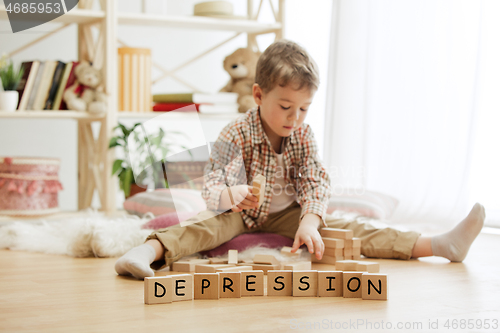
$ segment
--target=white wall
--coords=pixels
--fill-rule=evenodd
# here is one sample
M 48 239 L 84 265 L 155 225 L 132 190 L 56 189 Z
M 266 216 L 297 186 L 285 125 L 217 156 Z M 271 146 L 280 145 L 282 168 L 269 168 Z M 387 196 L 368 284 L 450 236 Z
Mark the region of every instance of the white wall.
M 59 197 L 61 209 L 72 210 L 77 209 L 77 131 L 76 122 L 72 120 L 40 120 L 0 119 L 0 156 L 35 156 L 56 157 L 62 159 L 60 178 L 64 188 Z M 330 0 L 301 1 L 297 0 L 286 0 L 285 5 L 285 38 L 296 41 L 307 49 L 320 67 L 322 83 L 305 121 L 313 127 L 321 153 L 323 148 L 323 131 L 326 91 L 326 80 L 331 10 Z M 152 59 L 168 69 L 174 68 L 191 56 L 195 55 L 232 36 L 232 32 L 205 31 L 150 27 L 120 26 L 118 30 L 118 38 L 131 46 L 152 48 Z M 234 40 L 201 59 L 179 71 L 180 76 L 202 91 L 215 92 L 225 85 L 229 78 L 222 68 L 222 62 L 225 56 L 246 45 L 246 36 L 243 34 Z M 77 26 L 71 26 L 40 43 L 17 54 L 13 58 L 16 64 L 30 60 L 51 60 L 56 59 L 66 62 L 77 59 Z M 12 34 L 8 21 L 0 21 L 0 53 L 10 52 L 58 26 L 50 23 L 26 31 Z M 200 0 L 147 0 L 147 11 L 151 13 L 174 15 L 191 15 L 193 6 Z M 153 93 L 167 92 L 187 92 L 188 88 L 170 79 L 165 79 L 153 87 Z M 140 12 L 140 0 L 119 0 L 119 12 Z M 225 122 L 211 121 L 203 124 L 210 131 L 204 135 L 213 140 Z M 235 15 L 246 15 L 246 0 L 232 0 Z M 259 20 L 273 22 L 269 9 L 269 5 L 266 0 Z M 263 51 L 273 40 L 272 35 L 258 37 L 259 45 Z M 130 124 L 139 119 L 128 119 L 120 121 Z M 121 192 L 116 202 L 119 207 L 122 203 Z M 153 77 L 158 76 L 160 72 L 153 70 Z M 175 127 L 182 127 L 182 122 Z

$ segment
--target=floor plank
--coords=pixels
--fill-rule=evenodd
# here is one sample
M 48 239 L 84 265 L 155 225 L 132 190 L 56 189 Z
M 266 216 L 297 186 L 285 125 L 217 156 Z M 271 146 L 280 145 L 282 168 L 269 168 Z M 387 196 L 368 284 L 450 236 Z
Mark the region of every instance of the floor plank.
M 309 324 L 321 331 L 386 331 L 388 321 L 393 325 L 393 330 L 408 332 L 447 331 L 444 326 L 446 319 L 485 320 L 500 320 L 500 265 L 496 256 L 500 251 L 500 235 L 482 234 L 478 237 L 464 263 L 451 263 L 444 259 L 435 257 L 411 261 L 389 260 L 371 260 L 381 263 L 381 272 L 388 274 L 389 301 L 372 301 L 357 299 L 306 297 L 247 297 L 239 299 L 202 300 L 176 302 L 171 304 L 147 305 L 143 304 L 143 281 L 117 276 L 114 271 L 115 258 L 79 258 L 2 250 L 0 254 L 0 331 L 77 332 L 138 332 L 149 330 L 200 332 L 291 331 L 302 327 L 305 331 Z M 435 323 L 437 319 L 439 324 L 439 330 L 429 330 L 429 322 Z M 315 264 L 312 269 L 328 269 L 334 266 Z M 411 328 L 396 330 L 398 322 Z M 499 322 L 497 330 L 489 329 L 484 332 L 500 331 Z M 464 331 L 482 331 L 476 328 Z

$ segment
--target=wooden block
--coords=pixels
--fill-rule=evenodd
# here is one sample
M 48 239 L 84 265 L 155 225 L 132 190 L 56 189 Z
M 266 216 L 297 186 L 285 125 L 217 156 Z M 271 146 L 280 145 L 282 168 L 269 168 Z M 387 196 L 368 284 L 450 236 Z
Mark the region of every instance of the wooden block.
M 333 257 L 343 257 L 344 255 L 344 253 L 343 248 L 325 248 L 324 254 Z M 340 259 L 338 260 L 343 260 L 341 259 Z
M 292 284 L 293 292 L 293 296 L 302 296 L 317 297 L 318 293 L 318 271 L 312 270 L 304 270 L 302 271 L 293 271 L 293 280 Z
M 241 272 L 241 296 L 264 296 L 264 271 L 254 270 L 252 271 L 245 271 Z
M 241 298 L 241 272 L 220 272 L 219 275 L 220 286 L 219 287 L 220 298 Z
M 251 266 L 234 266 L 232 267 L 225 267 L 216 269 L 216 272 L 235 272 L 248 271 L 253 269 L 253 267 Z
M 194 273 L 194 299 L 219 299 L 219 273 Z
M 357 255 L 358 254 L 353 254 L 352 259 L 353 260 L 360 260 L 361 258 L 361 254 Z
M 295 253 L 291 253 L 292 247 L 284 246 L 280 251 L 282 255 L 293 257 L 299 257 L 302 252 L 302 249 L 299 248 Z
M 311 256 L 311 262 L 315 263 L 328 264 L 335 265 L 337 261 L 342 260 L 344 260 L 344 256 L 334 257 L 326 255 L 323 255 L 322 259 L 320 260 L 317 259 L 313 253 Z
M 183 272 L 194 272 L 195 270 L 195 266 L 198 264 L 209 264 L 210 260 L 206 259 L 192 259 L 190 260 L 185 260 L 174 262 L 172 265 L 172 271 Z
M 362 299 L 369 300 L 367 299 L 374 300 L 387 300 L 387 275 L 383 274 L 363 273 L 362 278 Z
M 253 260 L 249 259 L 245 259 L 243 260 L 239 260 L 239 264 L 252 264 L 254 263 Z
M 345 244 L 343 239 L 339 239 L 323 237 L 322 239 L 326 248 L 333 248 L 331 249 L 344 248 L 345 246 Z
M 359 271 L 371 273 L 378 273 L 380 269 L 380 267 L 379 263 L 373 262 L 364 261 L 362 262 L 358 262 L 356 267 L 356 271 Z
M 363 273 L 361 272 L 355 272 L 350 271 L 346 272 L 343 272 L 343 298 L 362 298 L 362 281 L 361 281 Z
M 343 249 L 344 251 L 344 257 L 352 257 L 353 251 L 352 253 L 352 248 L 347 248 L 347 247 Z
M 228 264 L 228 260 L 223 258 L 209 258 L 210 261 L 209 264 Z
M 189 274 L 182 274 L 180 275 L 169 275 L 172 279 L 172 301 L 176 301 L 193 300 L 193 275 Z
M 321 229 L 320 230 L 320 234 L 322 237 L 331 238 L 336 238 L 345 240 L 348 239 L 352 239 L 353 237 L 353 230 L 346 229 L 330 228 L 323 228 Z
M 157 304 L 172 303 L 172 278 L 169 276 L 163 276 L 159 277 L 144 277 L 144 300 L 145 304 Z
M 357 265 L 358 262 L 353 260 L 341 260 L 336 262 L 336 270 L 347 271 L 356 271 Z
M 199 264 L 195 265 L 195 272 L 198 273 L 216 273 L 217 269 L 221 268 L 234 267 L 234 265 L 224 264 L 213 265 L 205 264 Z
M 318 297 L 343 297 L 343 271 L 318 271 Z
M 282 265 L 284 270 L 290 270 L 294 271 L 303 270 L 311 270 L 312 265 L 310 261 L 298 261 L 296 262 L 291 262 L 285 263 Z
M 267 273 L 267 296 L 292 296 L 293 291 L 292 288 L 292 270 L 269 270 Z
M 238 262 L 238 250 L 229 250 L 228 253 L 228 264 L 237 264 Z
M 256 254 L 253 259 L 253 262 L 257 264 L 263 264 L 280 265 L 280 261 L 278 260 L 272 255 Z
M 349 256 L 344 256 L 344 260 L 352 260 L 355 258 L 351 255 Z
M 351 239 L 346 239 L 345 242 L 345 247 L 355 248 L 356 247 L 361 247 L 361 239 L 359 238 L 354 237 Z
M 361 254 L 361 248 L 359 247 L 354 247 L 352 248 L 353 252 L 353 256 L 357 255 L 358 256 L 362 255 Z
M 259 199 L 258 206 L 259 206 L 259 208 L 263 201 L 265 196 L 266 178 L 262 175 L 258 174 L 253 180 L 252 184 L 253 188 L 252 193 Z
M 258 264 L 252 263 L 254 264 L 238 264 L 238 266 L 251 266 L 250 270 L 251 269 L 256 270 L 261 270 L 265 273 L 263 274 L 266 275 L 269 270 L 277 270 L 281 269 L 281 265 L 276 265 L 262 264 Z M 250 269 L 245 269 L 248 270 Z

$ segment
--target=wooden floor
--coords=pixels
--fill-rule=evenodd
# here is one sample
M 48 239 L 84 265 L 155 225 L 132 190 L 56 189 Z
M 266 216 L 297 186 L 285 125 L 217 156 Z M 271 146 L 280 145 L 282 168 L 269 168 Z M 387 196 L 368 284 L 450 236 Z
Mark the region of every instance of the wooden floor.
M 69 257 L 0 250 L 0 331 L 11 332 L 29 331 L 48 332 L 184 332 L 314 331 L 308 325 L 319 331 L 366 331 L 387 332 L 390 324 L 393 332 L 439 332 L 468 331 L 500 332 L 500 286 L 500 235 L 482 234 L 477 239 L 464 263 L 452 263 L 440 258 L 404 261 L 394 260 L 375 260 L 381 263 L 381 271 L 388 274 L 389 301 L 382 301 L 336 298 L 248 297 L 239 299 L 197 300 L 158 305 L 144 305 L 143 300 L 143 282 L 118 276 L 114 272 L 114 259 L 77 259 Z M 474 326 L 463 330 L 446 329 L 445 324 L 449 318 L 450 329 L 454 319 L 457 325 L 471 319 Z M 480 322 L 484 325 L 487 318 L 491 326 L 497 320 L 497 329 L 481 330 L 476 325 Z M 429 322 L 435 325 L 440 325 L 438 330 L 429 329 Z M 333 268 L 333 266 L 317 265 L 315 269 Z

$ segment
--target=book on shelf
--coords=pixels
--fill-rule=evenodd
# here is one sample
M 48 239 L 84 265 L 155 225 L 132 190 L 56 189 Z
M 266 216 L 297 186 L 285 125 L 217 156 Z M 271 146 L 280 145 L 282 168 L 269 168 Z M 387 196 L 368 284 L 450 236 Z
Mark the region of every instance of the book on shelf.
M 43 73 L 45 65 L 45 62 L 40 62 L 38 70 L 33 84 L 32 89 L 29 95 L 28 102 L 27 107 L 26 105 L 26 110 L 33 110 L 33 107 L 36 96 L 36 93 L 39 87 Z
M 202 113 L 209 113 L 213 114 L 222 113 L 238 113 L 238 109 L 239 105 L 235 103 L 233 104 L 201 104 L 199 108 L 199 112 Z
M 53 76 L 52 81 L 49 86 L 49 90 L 47 98 L 43 109 L 46 110 L 52 110 L 54 101 L 58 90 L 59 85 L 61 81 L 62 75 L 66 64 L 60 61 L 57 61 L 55 69 Z
M 21 66 L 22 66 L 24 71 L 23 76 L 18 86 L 17 90 L 19 93 L 19 97 L 18 110 L 22 111 L 26 110 L 28 103 L 29 98 L 34 85 L 40 63 L 40 61 L 32 61 L 28 62 L 23 62 Z
M 62 101 L 63 95 L 65 90 L 74 84 L 76 80 L 75 71 L 74 73 L 75 67 L 80 63 L 78 62 L 71 62 L 66 65 L 65 71 L 65 76 L 66 74 L 68 75 L 67 79 L 64 79 L 64 76 L 60 86 L 58 92 L 56 96 L 56 101 L 54 104 L 53 110 L 67 110 L 67 108 L 66 104 L 63 99 Z M 68 71 L 70 73 L 66 73 Z
M 207 104 L 213 104 L 217 103 L 224 104 L 233 104 L 237 102 L 238 97 L 238 93 L 221 92 L 217 93 L 184 93 L 162 94 L 157 94 L 153 95 L 153 102 L 158 103 L 184 103 Z
M 186 110 L 179 110 L 181 109 L 190 106 L 194 105 L 194 106 L 199 113 L 199 110 L 200 104 L 186 103 L 156 103 L 153 107 L 153 111 L 158 112 L 179 111 L 181 112 L 186 111 L 184 112 L 194 111 L 190 108 Z
M 45 105 L 45 101 L 47 100 L 50 87 L 54 74 L 57 65 L 57 61 L 45 61 L 40 82 L 37 91 L 36 89 L 36 94 L 34 102 L 32 108 L 34 110 L 42 110 Z

